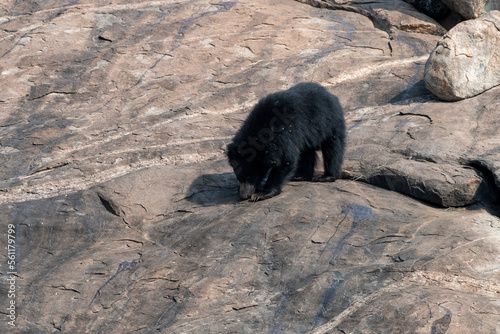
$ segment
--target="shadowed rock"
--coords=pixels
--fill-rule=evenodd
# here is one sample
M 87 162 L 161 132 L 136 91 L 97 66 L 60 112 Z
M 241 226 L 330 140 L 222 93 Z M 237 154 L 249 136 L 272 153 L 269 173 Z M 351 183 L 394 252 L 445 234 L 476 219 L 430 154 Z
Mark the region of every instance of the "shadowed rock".
M 485 10 L 485 6 L 487 2 L 495 3 L 497 0 L 471 0 L 473 1 L 467 0 L 442 0 L 446 5 L 454 11 L 458 13 L 466 19 L 473 19 L 477 18 L 482 14 L 484 14 Z

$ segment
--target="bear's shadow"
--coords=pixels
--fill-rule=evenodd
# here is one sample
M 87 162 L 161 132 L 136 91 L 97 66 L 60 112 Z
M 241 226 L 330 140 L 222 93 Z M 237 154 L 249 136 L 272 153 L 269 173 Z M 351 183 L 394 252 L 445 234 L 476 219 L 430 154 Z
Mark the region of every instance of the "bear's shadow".
M 204 174 L 197 177 L 191 184 L 185 196 L 187 201 L 203 206 L 211 206 L 216 205 L 236 203 L 240 201 L 238 193 L 238 182 L 233 172 L 226 172 L 228 173 L 214 174 Z

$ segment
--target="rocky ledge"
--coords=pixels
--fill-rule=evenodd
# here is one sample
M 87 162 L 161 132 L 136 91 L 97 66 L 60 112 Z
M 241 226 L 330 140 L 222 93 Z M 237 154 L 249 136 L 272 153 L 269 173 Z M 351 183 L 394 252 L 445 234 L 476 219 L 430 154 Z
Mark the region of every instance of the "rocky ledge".
M 426 61 L 446 29 L 405 2 L 393 0 L 348 2 L 305 0 L 211 2 L 204 0 L 177 1 L 7 1 L 0 4 L 0 150 L 2 157 L 0 188 L 0 238 L 13 241 L 14 261 L 6 249 L 1 255 L 2 303 L 2 329 L 15 325 L 25 333 L 73 332 L 80 333 L 372 333 L 391 332 L 462 333 L 497 332 L 500 321 L 500 224 L 498 202 L 500 182 L 500 88 L 493 88 L 480 95 L 452 103 L 439 101 L 427 92 L 423 79 Z M 281 195 L 261 202 L 238 201 L 237 182 L 224 156 L 225 147 L 258 98 L 303 81 L 316 81 L 338 96 L 344 108 L 349 133 L 343 179 L 332 183 L 290 182 Z

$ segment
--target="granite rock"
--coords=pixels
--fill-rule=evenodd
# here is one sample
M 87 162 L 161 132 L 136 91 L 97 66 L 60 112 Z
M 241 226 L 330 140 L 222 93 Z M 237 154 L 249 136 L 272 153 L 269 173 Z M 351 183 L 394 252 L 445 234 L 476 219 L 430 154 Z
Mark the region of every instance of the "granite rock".
M 487 2 L 496 2 L 496 0 L 465 0 L 443 0 L 444 3 L 451 9 L 459 14 L 466 19 L 474 19 L 485 13 L 485 6 Z
M 500 11 L 493 11 L 473 20 L 465 21 L 452 28 L 441 40 L 431 54 L 426 64 L 424 78 L 426 85 L 430 92 L 445 101 L 454 101 L 477 95 L 491 88 L 500 84 Z
M 314 2 L 307 4 L 289 0 L 220 2 L 201 0 L 179 1 L 18 1 L 11 0 L 0 3 L 0 152 L 2 156 L 0 187 L 0 239 L 8 241 L 8 223 L 14 226 L 16 254 L 15 279 L 16 329 L 1 320 L 2 331 L 32 333 L 72 332 L 79 333 L 261 333 L 422 332 L 434 333 L 493 332 L 498 329 L 500 294 L 499 280 L 500 224 L 497 197 L 500 184 L 499 115 L 500 89 L 494 88 L 478 96 L 451 104 L 437 100 L 427 93 L 423 80 L 425 62 L 444 28 L 402 1 Z M 339 97 L 344 109 L 349 132 L 343 179 L 332 183 L 289 182 L 280 196 L 256 203 L 238 200 L 238 183 L 224 156 L 224 148 L 257 100 L 271 92 L 284 89 L 302 81 L 318 81 Z M 7 251 L 0 254 L 1 283 L 8 281 Z M 7 296 L 9 284 L 0 284 L 0 296 Z

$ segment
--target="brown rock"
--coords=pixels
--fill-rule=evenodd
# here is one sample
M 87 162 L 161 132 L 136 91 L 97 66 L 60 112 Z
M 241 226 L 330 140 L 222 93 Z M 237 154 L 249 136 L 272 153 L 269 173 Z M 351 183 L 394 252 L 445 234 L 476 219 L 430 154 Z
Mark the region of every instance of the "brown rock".
M 444 36 L 430 56 L 426 64 L 424 79 L 428 90 L 441 99 L 448 101 L 454 101 L 474 96 L 500 84 L 500 11 L 493 11 L 477 19 L 463 22 L 454 27 Z
M 491 99 L 496 100 L 497 91 L 489 91 L 483 95 L 453 103 L 452 109 L 446 103 L 426 102 L 416 102 L 408 104 L 366 108 L 351 114 L 351 119 L 358 117 L 357 121 L 352 125 L 349 132 L 346 159 L 344 166 L 346 177 L 363 181 L 411 195 L 422 200 L 445 206 L 465 206 L 476 202 L 481 199 L 495 198 L 500 178 L 500 170 L 494 162 L 498 155 L 497 149 L 490 136 L 495 136 L 497 129 L 491 124 L 496 124 L 495 113 L 488 112 L 497 107 L 497 103 L 490 104 Z M 478 114 L 471 114 L 471 110 L 479 110 Z
M 479 96 L 452 104 L 437 101 L 428 95 L 422 80 L 425 61 L 437 42 L 439 25 L 401 1 L 344 3 L 318 2 L 319 9 L 291 0 L 212 3 L 208 1 L 103 1 L 83 0 L 73 4 L 50 1 L 12 1 L 0 4 L 0 59 L 0 153 L 2 157 L 0 187 L 0 238 L 8 241 L 7 223 L 15 225 L 16 269 L 16 326 L 24 332 L 127 333 L 167 333 L 408 332 L 494 332 L 498 326 L 500 221 L 495 196 L 500 184 L 498 141 L 500 92 L 494 88 Z M 224 156 L 224 148 L 258 98 L 305 80 L 320 82 L 341 98 L 350 132 L 344 171 L 365 180 L 339 180 L 333 183 L 289 182 L 281 195 L 258 204 L 238 201 L 237 182 Z M 446 209 L 428 203 L 435 198 L 434 204 L 466 206 Z M 0 295 L 7 296 L 7 284 L 0 284 Z M 7 263 L 7 252 L 2 252 L 0 262 Z
M 481 197 L 490 196 L 488 185 L 481 174 L 477 171 L 470 167 L 463 167 L 443 163 L 439 164 L 426 161 L 393 159 L 392 163 L 386 155 L 383 159 L 373 159 L 369 162 L 363 163 L 357 171 L 348 176 L 355 179 L 364 181 L 377 186 L 407 194 L 413 197 L 445 207 L 452 207 L 465 206 L 476 203 Z
M 370 18 L 375 26 L 391 34 L 398 30 L 422 33 L 427 34 L 443 35 L 446 31 L 441 25 L 431 18 L 419 12 L 415 11 L 413 7 L 407 3 L 399 1 L 385 0 L 375 2 L 367 1 L 354 2 L 331 0 L 296 0 L 298 1 L 322 8 L 328 8 L 338 10 L 344 10 L 359 13 Z

